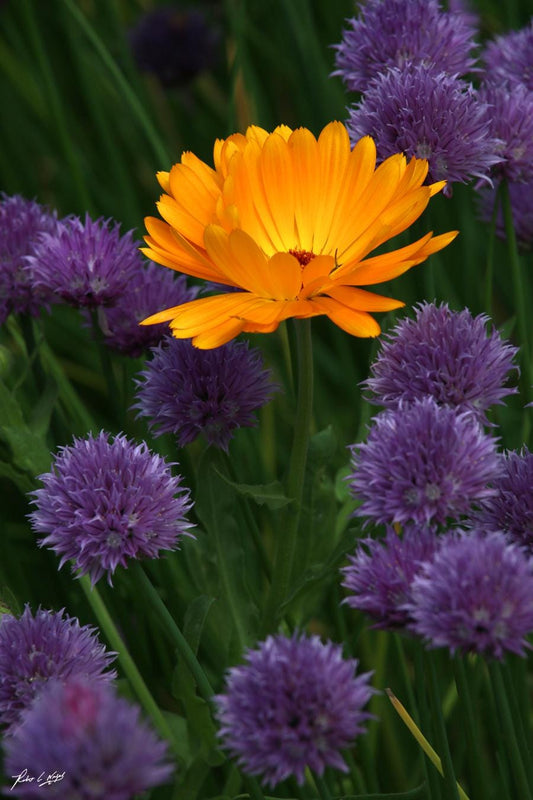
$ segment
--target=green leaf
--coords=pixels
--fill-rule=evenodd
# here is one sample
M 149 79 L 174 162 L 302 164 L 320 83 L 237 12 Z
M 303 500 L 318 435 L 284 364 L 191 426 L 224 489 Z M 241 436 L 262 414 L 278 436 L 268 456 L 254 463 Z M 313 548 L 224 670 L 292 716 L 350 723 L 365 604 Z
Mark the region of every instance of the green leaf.
M 184 618 L 183 629 L 183 633 L 194 653 L 197 654 L 198 647 L 203 629 L 210 609 L 216 598 L 205 595 L 201 595 L 193 600 L 188 607 Z
M 265 505 L 272 510 L 277 510 L 291 503 L 292 499 L 287 497 L 284 493 L 283 486 L 278 480 L 267 484 L 250 485 L 233 482 L 215 466 L 213 468 L 216 473 L 226 484 L 230 486 L 239 494 L 250 498 L 261 506 Z
M 21 493 L 26 494 L 35 488 L 33 482 L 29 476 L 19 471 L 9 463 L 5 462 L 0 462 L 0 477 L 4 477 L 9 479 L 17 486 Z

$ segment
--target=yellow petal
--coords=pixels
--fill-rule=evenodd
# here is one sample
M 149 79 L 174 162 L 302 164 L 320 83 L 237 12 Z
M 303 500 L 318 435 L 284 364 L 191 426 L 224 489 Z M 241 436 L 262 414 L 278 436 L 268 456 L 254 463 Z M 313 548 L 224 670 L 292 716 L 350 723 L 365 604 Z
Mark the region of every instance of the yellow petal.
M 406 305 L 401 301 L 397 300 L 360 289 L 344 286 L 329 290 L 328 295 L 332 298 L 354 310 L 369 311 L 374 312 L 395 310 Z
M 320 172 L 319 182 L 315 189 L 318 194 L 318 205 L 314 241 L 314 252 L 322 253 L 328 240 L 333 218 L 336 213 L 337 200 L 343 184 L 344 176 L 351 150 L 348 134 L 344 125 L 339 122 L 332 122 L 325 127 L 318 138 L 319 164 Z
M 363 338 L 372 337 L 379 335 L 381 329 L 376 320 L 366 312 L 353 310 L 331 298 L 325 297 L 316 297 L 313 303 L 323 311 L 336 325 L 352 335 Z

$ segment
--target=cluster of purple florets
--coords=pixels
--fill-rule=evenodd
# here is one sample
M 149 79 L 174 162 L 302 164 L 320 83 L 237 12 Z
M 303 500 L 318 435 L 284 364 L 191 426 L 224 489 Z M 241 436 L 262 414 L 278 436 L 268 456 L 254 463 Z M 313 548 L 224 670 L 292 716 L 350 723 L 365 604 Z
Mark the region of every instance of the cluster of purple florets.
M 350 489 L 358 504 L 354 515 L 364 518 L 364 525 L 386 525 L 385 537 L 362 539 L 342 573 L 348 604 L 369 614 L 377 627 L 408 630 L 424 637 L 429 645 L 501 658 L 505 651 L 523 653 L 527 634 L 533 630 L 533 507 L 530 489 L 533 476 L 533 460 L 529 451 L 499 453 L 494 423 L 489 423 L 490 409 L 516 390 L 510 383 L 517 370 L 514 361 L 517 350 L 488 327 L 489 318 L 450 310 L 447 305 L 421 304 L 415 311 L 416 319 L 405 318 L 385 337 L 365 385 L 372 392 L 371 401 L 385 408 L 375 416 L 366 441 L 352 446 Z
M 347 127 L 354 142 L 365 134 L 375 138 L 379 160 L 398 152 L 428 160 L 430 181 L 447 180 L 444 194 L 451 195 L 451 184 L 476 179 L 481 196 L 480 207 L 482 218 L 490 221 L 495 201 L 495 187 L 503 178 L 510 183 L 514 223 L 519 241 L 526 246 L 533 240 L 531 218 L 533 211 L 533 76 L 530 53 L 533 46 L 533 22 L 525 29 L 498 37 L 481 51 L 476 41 L 477 23 L 476 17 L 457 4 L 445 10 L 438 0 L 369 0 L 360 6 L 359 16 L 349 19 L 340 44 L 336 45 L 336 75 L 340 76 L 349 91 L 359 93 L 359 100 L 350 106 Z M 468 79 L 469 75 L 476 78 L 476 89 Z M 501 213 L 497 229 L 503 234 Z
M 167 780 L 172 770 L 165 745 L 139 716 L 139 710 L 118 696 L 113 683 L 116 673 L 109 668 L 116 654 L 107 651 L 92 627 L 80 625 L 78 620 L 59 612 L 38 609 L 34 615 L 27 605 L 20 618 L 7 613 L 0 619 L 0 723 L 3 727 L 4 766 L 6 775 L 13 776 L 12 796 L 23 798 L 41 797 L 44 793 L 58 800 L 74 796 L 80 800 L 93 800 L 98 797 L 125 800 Z M 30 774 L 33 780 L 17 781 L 16 776 Z
M 134 239 L 133 231 L 121 233 L 119 223 L 101 218 L 93 221 L 87 214 L 84 219 L 73 216 L 58 219 L 57 214 L 36 202 L 19 197 L 2 194 L 0 200 L 0 325 L 13 313 L 37 315 L 54 304 L 65 303 L 80 309 L 96 312 L 104 341 L 111 348 L 131 357 L 138 357 L 160 342 L 167 332 L 166 325 L 140 326 L 139 322 L 164 307 L 178 305 L 195 299 L 198 289 L 188 285 L 184 277 L 144 261 L 138 250 L 139 242 Z

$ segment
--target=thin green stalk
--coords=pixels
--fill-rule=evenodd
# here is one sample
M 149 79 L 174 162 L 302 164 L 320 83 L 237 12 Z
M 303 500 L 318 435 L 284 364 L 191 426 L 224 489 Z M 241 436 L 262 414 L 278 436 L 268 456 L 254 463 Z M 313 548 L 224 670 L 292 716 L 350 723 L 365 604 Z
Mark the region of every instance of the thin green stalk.
M 85 16 L 79 9 L 72 0 L 62 0 L 69 11 L 89 39 L 117 84 L 121 93 L 129 104 L 132 111 L 143 129 L 157 159 L 161 166 L 168 165 L 171 161 L 169 154 L 160 139 L 158 134 L 142 104 L 119 68 L 103 42 Z
M 115 413 L 117 421 L 123 420 L 124 413 L 125 409 L 121 403 L 119 390 L 113 367 L 113 365 L 109 350 L 105 343 L 103 333 L 99 321 L 98 313 L 101 309 L 93 309 L 91 312 L 91 318 L 93 334 L 97 344 L 99 353 L 102 370 L 107 385 L 108 399 Z
M 20 314 L 20 326 L 24 339 L 29 361 L 33 368 L 36 387 L 39 393 L 44 391 L 46 384 L 46 376 L 43 367 L 40 355 L 40 342 L 36 341 L 34 326 L 34 319 L 28 314 Z
M 257 522 L 250 509 L 249 501 L 247 497 L 241 497 L 241 506 L 244 514 L 245 520 L 254 541 L 254 544 L 258 553 L 261 567 L 268 581 L 271 582 L 272 578 L 272 568 L 270 562 Z M 232 461 L 226 454 L 222 454 L 227 471 L 232 481 L 236 484 L 240 482 L 234 468 Z
M 427 798 L 427 785 L 423 783 L 418 786 L 404 792 L 384 793 L 359 794 L 355 795 L 343 795 L 341 800 L 416 800 L 416 798 Z
M 532 800 L 532 795 L 522 757 L 515 727 L 501 671 L 501 665 L 493 659 L 488 666 L 493 693 L 500 718 L 504 742 L 512 768 L 512 772 L 519 790 L 521 800 Z
M 323 776 L 313 773 L 313 777 L 319 796 L 323 800 L 333 800 L 327 784 Z
M 441 758 L 447 800 L 459 800 L 459 795 L 444 719 L 442 711 L 441 698 L 434 660 L 432 654 L 426 654 L 426 662 L 429 671 L 432 701 L 432 712 L 435 723 L 436 735 Z
M 421 643 L 417 641 L 415 644 L 414 661 L 415 667 L 415 681 L 417 701 L 416 707 L 418 710 L 420 718 L 420 727 L 428 736 L 431 729 L 431 718 L 427 701 L 425 686 L 424 652 Z M 428 783 L 430 800 L 440 800 L 441 796 L 441 784 L 434 770 L 428 767 L 427 762 L 425 772 Z
M 104 634 L 112 647 L 117 653 L 119 662 L 123 670 L 139 700 L 161 735 L 172 743 L 175 750 L 179 752 L 180 746 L 172 730 L 152 696 L 115 625 L 96 587 L 91 587 L 90 580 L 86 574 L 80 577 L 80 584 Z
M 208 703 L 212 703 L 213 690 L 206 675 L 187 641 L 155 588 L 139 563 L 135 563 L 129 567 L 135 578 L 142 587 L 152 607 L 156 612 L 165 631 L 194 677 L 201 695 Z
M 468 767 L 471 779 L 470 783 L 473 800 L 486 800 L 490 795 L 486 778 L 486 772 L 482 767 L 478 727 L 472 701 L 473 694 L 471 685 L 469 683 L 463 656 L 458 655 L 453 659 L 454 675 L 464 720 L 467 743 L 468 761 Z
M 511 267 L 511 279 L 517 312 L 517 328 L 520 341 L 522 370 L 521 380 L 523 396 L 526 400 L 531 400 L 532 377 L 531 364 L 531 350 L 529 338 L 530 320 L 527 305 L 527 296 L 513 221 L 513 217 L 508 182 L 502 181 L 501 188 L 503 213 L 509 258 Z M 524 419 L 529 419 L 529 415 L 524 414 Z
M 66 118 L 55 78 L 45 49 L 42 40 L 38 25 L 35 20 L 30 0 L 22 0 L 21 6 L 28 34 L 43 81 L 49 107 L 60 142 L 72 183 L 76 188 L 81 207 L 90 212 L 91 208 L 91 200 L 86 185 L 81 167 L 81 162 L 72 145 L 72 138 L 69 132 Z
M 492 314 L 493 279 L 494 277 L 494 247 L 495 245 L 498 208 L 501 198 L 501 185 L 498 185 L 496 190 L 493 209 L 490 222 L 489 233 L 487 244 L 487 250 L 484 291 L 484 310 L 490 317 Z
M 272 581 L 265 609 L 263 629 L 266 634 L 277 626 L 280 607 L 288 596 L 301 512 L 313 401 L 313 361 L 310 319 L 296 320 L 296 334 L 298 357 L 298 393 L 294 434 L 287 481 L 287 495 L 291 500 L 284 525 L 279 527 L 277 539 Z

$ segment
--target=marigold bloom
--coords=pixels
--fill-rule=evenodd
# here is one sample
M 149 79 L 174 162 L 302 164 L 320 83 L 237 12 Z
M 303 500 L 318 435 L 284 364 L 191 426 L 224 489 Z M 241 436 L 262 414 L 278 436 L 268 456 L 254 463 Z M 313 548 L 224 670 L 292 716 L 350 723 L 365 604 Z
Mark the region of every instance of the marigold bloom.
M 317 140 L 308 129 L 280 126 L 272 133 L 251 125 L 245 135 L 235 134 L 214 144 L 214 170 L 191 153 L 183 153 L 180 163 L 157 175 L 164 192 L 158 205 L 163 221 L 147 217 L 148 247 L 143 251 L 154 261 L 190 275 L 239 290 L 201 299 L 162 311 L 143 321 L 147 324 L 169 321 L 175 338 L 193 338 L 193 344 L 206 350 L 223 344 L 242 332 L 272 332 L 287 317 L 306 318 L 324 314 L 348 333 L 362 337 L 379 335 L 379 325 L 368 312 L 389 311 L 404 303 L 357 288 L 389 281 L 453 241 L 456 231 L 433 237 L 432 232 L 402 249 L 367 258 L 374 249 L 406 229 L 422 214 L 432 196 L 444 187 L 445 181 L 422 186 L 428 171 L 427 161 L 414 158 L 408 163 L 402 153 L 391 156 L 376 169 L 376 149 L 371 137 L 363 137 L 352 150 L 345 125 L 334 121 L 326 126 Z

